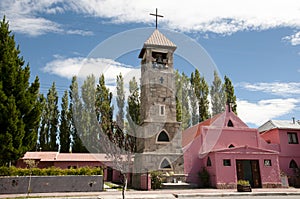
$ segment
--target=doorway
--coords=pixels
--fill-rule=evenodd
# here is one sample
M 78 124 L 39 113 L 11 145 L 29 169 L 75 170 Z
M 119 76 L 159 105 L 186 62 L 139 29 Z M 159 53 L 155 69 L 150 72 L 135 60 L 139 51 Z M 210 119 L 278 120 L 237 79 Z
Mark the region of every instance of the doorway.
M 250 183 L 252 188 L 261 188 L 261 179 L 259 167 L 259 161 L 257 160 L 236 160 L 236 164 L 237 178 L 239 180 L 248 180 Z
M 112 182 L 113 178 L 113 169 L 111 167 L 107 167 L 107 181 Z

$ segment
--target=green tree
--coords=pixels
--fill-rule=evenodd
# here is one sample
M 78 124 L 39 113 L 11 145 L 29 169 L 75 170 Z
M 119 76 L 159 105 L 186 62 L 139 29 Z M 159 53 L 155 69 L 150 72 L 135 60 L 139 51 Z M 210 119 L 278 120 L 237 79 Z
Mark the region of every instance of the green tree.
M 126 113 L 126 117 L 128 122 L 127 131 L 127 137 L 126 141 L 129 143 L 125 146 L 128 146 L 128 144 L 134 153 L 136 150 L 136 134 L 137 128 L 140 123 L 140 103 L 139 88 L 135 78 L 134 76 L 133 78 L 129 83 L 129 95 L 127 101 Z
M 96 109 L 96 116 L 99 123 L 101 127 L 103 132 L 107 134 L 110 140 L 113 140 L 113 137 L 112 132 L 113 134 L 112 128 L 113 122 L 112 124 L 113 114 L 113 107 L 111 104 L 112 98 L 112 94 L 106 86 L 105 83 L 105 79 L 103 74 L 102 74 L 99 79 L 99 83 L 97 84 L 96 93 L 96 99 L 95 103 Z
M 20 52 L 19 47 L 16 47 L 14 36 L 9 29 L 9 25 L 4 16 L 3 19 L 0 23 L 0 97 L 0 141 L 1 145 L 0 150 L 0 165 L 6 165 L 12 163 L 24 155 L 26 151 L 34 149 L 37 142 L 37 131 L 40 119 L 41 109 L 39 98 L 39 80 L 37 76 L 34 81 L 31 85 L 29 81 L 30 77 L 30 68 L 28 64 L 24 67 L 25 62 L 22 57 L 19 57 Z
M 125 99 L 124 82 L 123 78 L 121 72 L 117 77 L 117 94 L 116 98 L 118 110 L 116 118 L 116 125 L 119 127 L 115 129 L 115 139 L 119 146 L 119 147 L 123 147 L 125 144 L 125 136 L 123 132 L 124 128 L 124 111 Z
M 116 118 L 117 124 L 122 130 L 124 127 L 124 111 L 125 99 L 124 82 L 121 72 L 117 77 L 117 94 L 116 98 L 118 110 L 118 111 Z
M 198 109 L 198 102 L 197 97 L 195 93 L 195 79 L 193 71 L 191 74 L 190 83 L 189 96 L 191 104 L 192 110 L 191 116 L 192 124 L 193 125 L 194 125 L 198 124 L 199 120 Z
M 43 118 L 45 121 L 46 126 L 45 129 L 44 133 L 47 135 L 41 137 L 45 137 L 48 139 L 44 142 L 47 143 L 44 147 L 42 145 L 42 150 L 47 151 L 57 151 L 58 149 L 57 139 L 58 133 L 59 116 L 58 103 L 58 94 L 56 90 L 56 86 L 54 81 L 53 83 L 47 94 L 45 109 L 45 117 Z
M 201 78 L 200 73 L 197 68 L 195 71 L 195 74 L 193 78 L 194 91 L 198 101 L 199 120 L 199 122 L 201 122 L 209 118 L 209 103 L 208 99 L 209 89 L 204 77 L 202 77 Z
M 209 88 L 207 82 L 206 82 L 204 77 L 201 77 L 200 80 L 200 97 L 198 102 L 199 106 L 199 122 L 201 122 L 210 118 L 209 109 L 209 100 L 208 102 Z
M 212 83 L 212 85 L 210 91 L 211 100 L 212 108 L 212 116 L 214 116 L 224 111 L 225 109 L 225 104 L 224 87 L 222 86 L 222 82 L 218 75 L 217 71 L 214 71 L 214 79 Z
M 176 119 L 178 122 L 182 122 L 182 107 L 183 109 L 182 104 L 182 86 L 183 88 L 182 82 L 181 75 L 177 69 L 175 72 L 175 79 L 176 95 Z
M 95 110 L 96 98 L 95 100 L 96 95 L 95 84 L 96 80 L 94 75 L 91 75 L 86 78 L 81 88 L 82 108 L 81 115 L 79 116 L 80 120 L 77 126 L 77 131 L 81 132 L 80 133 L 80 137 L 83 143 L 89 152 L 98 152 L 98 125 L 99 127 L 98 122 L 96 117 L 95 116 Z
M 59 131 L 60 145 L 60 152 L 62 152 L 66 153 L 70 151 L 71 139 L 70 140 L 71 124 L 70 115 L 69 104 L 68 91 L 66 90 L 62 98 L 61 108 L 60 121 Z
M 79 96 L 79 90 L 78 85 L 77 78 L 75 75 L 72 79 L 72 83 L 71 83 L 69 91 L 70 103 L 69 108 L 71 123 L 71 134 L 70 132 L 72 139 L 72 152 L 77 153 L 84 153 L 89 151 L 86 148 L 83 144 L 78 131 L 76 127 L 80 125 L 82 108 L 82 104 L 81 100 Z
M 182 129 L 186 129 L 191 126 L 191 119 L 189 98 L 190 82 L 189 78 L 183 72 L 181 76 L 182 86 Z
M 230 104 L 232 111 L 236 114 L 237 114 L 237 110 L 236 97 L 234 93 L 234 88 L 230 79 L 226 76 L 224 78 L 224 83 L 223 87 L 224 87 L 225 96 L 226 104 Z

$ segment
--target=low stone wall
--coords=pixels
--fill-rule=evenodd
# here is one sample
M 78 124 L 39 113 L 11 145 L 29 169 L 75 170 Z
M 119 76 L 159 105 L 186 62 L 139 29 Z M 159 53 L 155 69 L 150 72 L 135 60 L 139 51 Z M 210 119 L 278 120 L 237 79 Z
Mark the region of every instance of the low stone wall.
M 98 176 L 32 176 L 29 191 L 29 193 L 37 193 L 58 192 L 94 192 L 103 191 L 103 176 L 96 175 Z M 19 177 L 0 177 L 0 194 L 15 193 L 27 193 L 30 177 L 28 176 L 21 176 Z

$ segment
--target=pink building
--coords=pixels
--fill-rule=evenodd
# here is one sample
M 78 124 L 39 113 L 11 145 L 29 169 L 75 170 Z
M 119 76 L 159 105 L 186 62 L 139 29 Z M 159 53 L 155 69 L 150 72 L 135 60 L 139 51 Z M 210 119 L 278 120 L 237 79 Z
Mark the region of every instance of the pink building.
M 285 173 L 289 177 L 289 181 L 291 185 L 299 186 L 295 181 L 295 170 L 300 164 L 300 147 L 298 139 L 300 135 L 300 122 L 295 120 L 291 121 L 284 121 L 270 120 L 258 128 L 262 138 L 266 140 L 268 144 L 278 145 L 277 150 L 279 153 L 279 164 L 281 171 Z
M 26 152 L 24 156 L 17 161 L 17 167 L 24 168 L 28 166 L 24 163 L 24 160 L 34 160 L 38 163 L 37 167 L 42 168 L 55 167 L 65 169 L 73 167 L 73 168 L 86 167 L 99 167 L 103 168 L 104 172 L 104 181 L 120 182 L 120 172 L 114 169 L 113 168 L 113 162 L 111 159 L 107 158 L 106 154 L 94 153 L 62 153 L 50 151 L 45 151 L 47 152 L 41 151 L 43 152 Z M 130 183 L 130 178 L 129 181 Z
M 252 188 L 269 187 L 281 187 L 281 181 L 278 156 L 277 145 L 269 144 L 261 138 L 258 129 L 250 128 L 227 107 L 226 111 L 210 119 L 200 123 L 184 131 L 182 137 L 184 156 L 184 165 L 187 176 L 187 182 L 194 183 L 201 186 L 201 181 L 199 177 L 199 173 L 204 166 L 209 173 L 211 186 L 218 188 L 235 188 L 238 180 L 242 179 L 250 181 Z

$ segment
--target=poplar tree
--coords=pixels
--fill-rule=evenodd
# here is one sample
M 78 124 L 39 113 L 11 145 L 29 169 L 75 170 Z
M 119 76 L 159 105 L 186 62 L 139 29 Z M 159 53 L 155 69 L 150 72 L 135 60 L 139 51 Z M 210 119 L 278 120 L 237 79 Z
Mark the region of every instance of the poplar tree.
M 190 99 L 189 98 L 190 82 L 189 78 L 183 72 L 181 76 L 182 86 L 182 129 L 186 129 L 191 126 L 191 121 L 190 106 L 190 102 L 189 104 Z
M 176 95 L 176 119 L 178 122 L 182 122 L 183 118 L 182 117 L 182 99 L 183 101 L 182 96 L 182 86 L 183 88 L 182 83 L 181 76 L 178 70 L 176 70 L 175 73 L 175 79 Z
M 79 90 L 78 86 L 77 77 L 73 76 L 69 91 L 70 103 L 69 108 L 71 124 L 71 132 L 70 132 L 72 139 L 72 152 L 77 153 L 83 153 L 88 152 L 88 151 L 84 145 L 83 145 L 79 132 L 76 127 L 80 125 L 82 108 L 82 104 L 81 100 L 79 96 Z
M 47 97 L 45 102 L 44 111 L 42 119 L 42 126 L 40 132 L 40 144 L 41 150 L 46 151 L 56 151 L 58 150 L 57 137 L 59 120 L 58 99 L 58 95 L 56 89 L 55 82 L 53 82 L 53 83 L 47 94 Z
M 128 125 L 126 131 L 128 132 L 126 140 L 128 144 L 125 146 L 127 147 L 129 146 L 132 151 L 135 152 L 136 150 L 136 132 L 137 128 L 141 121 L 140 120 L 140 103 L 139 88 L 135 78 L 134 76 L 133 79 L 129 81 L 129 95 L 127 101 L 126 113 L 126 117 L 128 122 Z
M 3 19 L 0 23 L 0 97 L 0 146 L 0 165 L 9 165 L 23 156 L 26 151 L 34 149 L 37 142 L 37 131 L 40 119 L 41 107 L 39 100 L 39 80 L 37 76 L 32 84 L 29 82 L 30 76 L 30 68 L 28 64 L 24 66 L 25 62 L 22 57 L 19 56 L 20 53 L 19 46 L 16 47 L 14 37 L 9 29 L 9 25 L 4 16 Z
M 198 101 L 199 120 L 199 122 L 201 122 L 209 118 L 209 103 L 208 99 L 209 89 L 204 77 L 202 77 L 200 76 L 200 72 L 196 68 L 194 78 L 193 76 L 194 91 Z
M 190 84 L 191 86 L 190 87 L 189 94 L 190 100 L 192 111 L 191 115 L 192 125 L 194 125 L 198 124 L 199 120 L 198 109 L 198 102 L 195 92 L 195 81 L 194 74 L 193 72 L 191 73 Z
M 224 111 L 225 109 L 225 103 L 224 88 L 222 84 L 222 82 L 218 75 L 217 71 L 214 71 L 214 81 L 213 79 L 212 85 L 210 91 L 211 100 L 212 108 L 212 116 L 214 116 Z
M 61 106 L 60 123 L 59 130 L 60 148 L 60 152 L 66 153 L 70 151 L 70 146 L 71 142 L 70 138 L 71 124 L 70 115 L 69 104 L 68 91 L 66 90 L 62 98 Z
M 81 132 L 80 133 L 80 137 L 84 145 L 89 152 L 96 152 L 98 149 L 98 135 L 98 122 L 95 113 L 96 95 L 95 84 L 96 80 L 94 75 L 91 75 L 86 78 L 81 88 L 82 108 L 81 114 L 79 117 L 79 122 L 77 126 L 77 131 Z
M 224 83 L 223 87 L 224 87 L 225 96 L 226 104 L 229 104 L 231 107 L 232 111 L 236 114 L 237 114 L 237 110 L 236 97 L 234 93 L 234 88 L 230 79 L 226 76 L 224 78 Z
M 113 120 L 113 106 L 111 105 L 112 99 L 112 94 L 106 86 L 105 83 L 105 79 L 103 74 L 99 77 L 99 81 L 97 85 L 96 92 L 95 110 L 97 119 L 101 127 L 103 132 L 107 134 L 110 140 L 113 140 L 113 133 L 112 129 L 113 123 L 112 118 Z
M 117 127 L 115 130 L 115 138 L 119 146 L 120 147 L 124 147 L 125 143 L 125 136 L 123 131 L 124 129 L 124 111 L 125 99 L 124 82 L 121 72 L 117 77 L 116 85 L 117 93 L 116 99 L 117 103 L 118 111 L 116 117 L 116 123 Z

